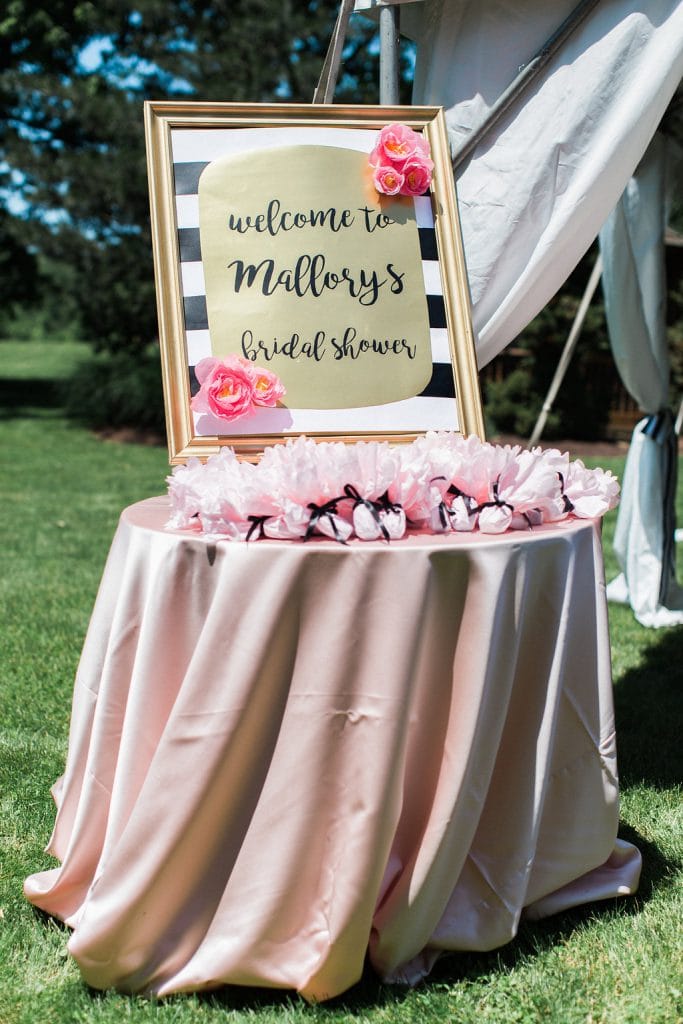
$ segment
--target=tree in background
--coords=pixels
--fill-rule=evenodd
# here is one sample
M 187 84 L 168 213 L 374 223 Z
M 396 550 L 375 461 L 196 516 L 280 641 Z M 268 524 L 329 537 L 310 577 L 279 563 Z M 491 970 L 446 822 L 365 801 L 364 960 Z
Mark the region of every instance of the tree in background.
M 37 273 L 37 259 L 26 247 L 18 236 L 13 219 L 6 210 L 0 209 L 0 269 L 0 308 L 8 309 L 29 301 L 35 300 L 35 285 Z
M 142 108 L 143 100 L 173 98 L 244 101 L 311 100 L 338 9 L 338 0 L 90 0 L 6 0 L 0 14 L 0 335 L 17 325 L 17 309 L 40 309 L 33 328 L 53 334 L 79 334 L 105 353 L 74 389 L 76 411 L 108 423 L 135 422 L 160 427 L 162 416 L 157 353 L 149 350 L 157 335 Z M 485 384 L 493 428 L 527 434 L 534 422 L 575 311 L 589 264 L 581 264 L 562 292 L 516 342 L 526 353 L 496 382 Z M 596 435 L 606 407 L 594 364 L 594 351 L 608 348 L 599 298 L 584 328 L 582 340 L 547 432 Z M 378 56 L 373 23 L 353 16 L 336 100 L 361 103 L 378 101 Z M 672 301 L 674 339 L 681 340 L 681 295 L 676 291 Z M 411 64 L 403 57 L 402 102 L 410 102 Z M 681 348 L 674 348 L 674 381 L 681 386 Z
M 336 0 L 144 0 L 52 1 L 10 0 L 0 18 L 0 224 L 4 261 L 17 270 L 3 284 L 3 297 L 29 298 L 31 283 L 40 280 L 43 295 L 53 294 L 52 314 L 59 318 L 59 295 L 67 288 L 75 304 L 83 335 L 107 350 L 139 349 L 157 335 L 142 110 L 142 100 L 173 98 L 243 101 L 311 101 L 338 8 Z M 367 22 L 353 18 L 337 98 L 372 103 L 377 99 L 377 56 L 367 44 L 375 29 Z

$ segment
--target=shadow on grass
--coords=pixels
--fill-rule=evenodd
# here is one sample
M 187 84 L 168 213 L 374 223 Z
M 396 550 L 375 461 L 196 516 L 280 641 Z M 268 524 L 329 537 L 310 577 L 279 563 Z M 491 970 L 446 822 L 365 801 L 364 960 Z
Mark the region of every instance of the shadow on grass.
M 647 650 L 641 664 L 627 671 L 617 682 L 615 689 L 615 705 L 619 772 L 622 788 L 642 782 L 657 788 L 667 788 L 683 783 L 683 703 L 681 691 L 681 666 L 683 662 L 683 628 L 673 627 L 662 632 Z
M 366 960 L 362 977 L 358 983 L 341 995 L 320 1004 L 308 1004 L 294 992 L 283 990 L 230 986 L 194 995 L 198 1002 L 207 1006 L 230 1012 L 245 1012 L 249 1014 L 270 1010 L 284 1011 L 310 1009 L 311 1016 L 317 1019 L 329 1015 L 335 1017 L 340 1013 L 356 1014 L 365 1009 L 372 1009 L 399 1004 L 409 997 L 411 990 L 405 987 L 384 984 Z M 183 996 L 174 996 L 167 1001 L 182 1002 Z
M 673 887 L 673 864 L 664 857 L 656 846 L 627 826 L 621 826 L 620 835 L 637 845 L 643 856 L 643 874 L 638 895 L 587 904 L 543 920 L 531 922 L 522 921 L 517 937 L 505 946 L 489 952 L 467 952 L 445 953 L 419 987 L 424 990 L 439 989 L 465 982 L 478 982 L 512 970 L 553 948 L 566 943 L 577 930 L 603 919 L 636 915 L 668 876 Z M 383 983 L 367 961 L 360 981 L 345 993 L 322 1004 L 309 1006 L 293 991 L 267 988 L 228 986 L 204 992 L 174 995 L 161 999 L 155 997 L 131 996 L 132 1000 L 167 1005 L 185 1006 L 189 999 L 209 1009 L 253 1015 L 269 1011 L 281 1013 L 286 1020 L 291 1012 L 310 1011 L 311 1019 L 338 1018 L 340 1014 L 357 1015 L 366 1010 L 398 1006 L 412 998 L 413 988 Z M 46 928 L 57 928 L 65 933 L 65 942 L 71 930 L 34 907 L 34 912 Z M 107 1000 L 109 994 L 84 985 L 95 1003 Z
M 155 387 L 148 401 L 143 393 L 137 404 L 127 409 L 125 400 L 118 401 L 100 387 L 97 392 L 87 386 L 87 376 L 84 385 L 75 372 L 71 377 L 51 379 L 47 378 L 0 378 L 0 421 L 21 418 L 44 419 L 63 418 L 72 425 L 88 430 L 102 439 L 153 446 L 165 447 L 166 441 L 160 385 Z M 128 394 L 125 380 L 118 386 L 122 396 Z M 82 373 L 87 374 L 87 367 Z
M 0 419 L 9 419 L 36 411 L 62 411 L 64 403 L 64 386 L 62 381 L 41 378 L 29 379 L 20 379 L 0 378 Z
M 613 918 L 626 918 L 636 915 L 655 894 L 676 885 L 675 871 L 680 866 L 664 856 L 656 845 L 650 842 L 628 825 L 621 824 L 620 836 L 636 845 L 643 856 L 643 870 L 637 895 L 589 903 L 539 921 L 522 921 L 517 936 L 505 946 L 488 952 L 445 952 L 419 987 L 427 991 L 466 982 L 484 981 L 501 973 L 506 973 L 567 942 L 577 930 Z M 174 995 L 158 1000 L 154 997 L 130 996 L 136 1000 L 183 1006 L 190 999 L 210 1009 L 253 1014 L 269 1011 L 281 1012 L 286 1019 L 289 1012 L 308 1008 L 302 998 L 290 990 L 242 986 L 227 986 L 204 992 Z M 397 1006 L 412 998 L 413 989 L 404 986 L 384 984 L 367 961 L 360 981 L 341 995 L 322 1004 L 310 1007 L 311 1019 L 337 1018 L 340 1013 L 356 1015 L 368 1009 Z M 44 928 L 63 931 L 65 944 L 71 932 L 67 926 L 34 907 L 33 912 Z M 109 994 L 85 986 L 94 1001 L 106 1000 Z

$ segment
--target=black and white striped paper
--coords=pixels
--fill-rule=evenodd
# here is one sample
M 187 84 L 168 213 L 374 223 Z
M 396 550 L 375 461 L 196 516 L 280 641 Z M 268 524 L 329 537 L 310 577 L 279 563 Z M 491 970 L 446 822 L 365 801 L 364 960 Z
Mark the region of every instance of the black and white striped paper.
M 207 415 L 195 415 L 195 430 L 198 435 L 214 435 L 330 433 L 420 432 L 431 429 L 453 430 L 458 428 L 453 376 L 442 283 L 430 196 L 414 198 L 429 318 L 432 355 L 432 377 L 422 393 L 412 398 L 377 406 L 345 409 L 289 409 L 283 416 L 283 410 L 261 409 L 247 421 L 227 423 Z M 210 161 L 224 155 L 296 144 L 336 146 L 370 152 L 376 139 L 375 131 L 326 128 L 256 128 L 252 129 L 178 130 L 172 132 L 174 183 L 187 354 L 192 394 L 198 390 L 193 368 L 199 360 L 212 355 L 200 242 L 198 186 L 200 175 Z

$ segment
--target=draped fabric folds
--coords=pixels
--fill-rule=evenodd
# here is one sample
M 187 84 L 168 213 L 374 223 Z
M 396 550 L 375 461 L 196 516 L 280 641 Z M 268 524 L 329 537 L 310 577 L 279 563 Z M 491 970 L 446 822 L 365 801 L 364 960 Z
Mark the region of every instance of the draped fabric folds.
M 683 590 L 675 580 L 674 546 L 677 442 L 672 415 L 668 407 L 669 387 L 669 363 L 665 317 L 666 289 L 664 258 L 664 230 L 666 225 L 667 195 L 676 179 L 680 153 L 658 132 L 618 203 L 600 233 L 606 313 L 615 362 L 626 387 L 648 415 L 636 425 L 625 469 L 622 498 L 615 536 L 615 549 L 622 573 L 608 587 L 608 598 L 630 604 L 641 624 L 656 627 L 683 623 Z
M 74 928 L 69 947 L 89 986 L 166 994 L 233 984 L 291 988 L 315 1002 L 338 995 L 360 979 L 366 954 L 383 979 L 413 983 L 425 975 L 442 950 L 489 950 L 512 940 L 523 914 L 537 918 L 591 901 L 636 891 L 641 857 L 631 844 L 618 840 L 618 787 L 609 646 L 598 521 L 574 520 L 505 535 L 413 534 L 400 542 L 216 543 L 196 533 L 168 531 L 169 499 L 152 497 L 124 511 L 104 572 L 76 680 L 66 772 L 53 791 L 59 810 L 49 850 L 62 864 L 26 879 L 27 898 Z

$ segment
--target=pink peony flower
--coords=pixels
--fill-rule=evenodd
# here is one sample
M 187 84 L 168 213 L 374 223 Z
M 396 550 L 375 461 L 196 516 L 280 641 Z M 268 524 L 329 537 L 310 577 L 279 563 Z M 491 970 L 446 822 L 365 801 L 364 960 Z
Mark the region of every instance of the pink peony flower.
M 434 164 L 429 155 L 429 145 L 423 136 L 403 124 L 394 123 L 385 126 L 380 132 L 377 142 L 369 157 L 369 162 L 373 172 L 373 182 L 378 192 L 388 195 L 416 196 L 424 194 L 430 186 Z
M 430 159 L 416 156 L 408 160 L 402 168 L 404 182 L 400 191 L 400 195 L 415 196 L 423 195 L 429 188 L 431 182 L 433 163 Z
M 387 163 L 379 147 L 375 146 L 369 155 L 368 159 L 370 167 L 373 169 Z
M 221 360 L 211 356 L 199 361 L 195 368 L 195 373 L 200 385 L 200 390 L 191 401 L 192 411 L 210 413 L 226 421 L 233 421 L 253 412 L 255 377 L 254 371 L 243 360 L 233 357 Z
M 417 147 L 422 145 L 423 140 L 416 132 L 407 126 L 399 123 L 393 123 L 383 127 L 381 131 L 375 148 L 382 162 L 390 162 L 402 166 L 404 162 L 420 151 Z
M 253 400 L 255 405 L 267 407 L 274 407 L 277 403 L 285 394 L 286 390 L 277 375 L 266 369 L 254 367 L 253 371 L 255 379 L 254 384 L 254 396 Z
M 404 177 L 400 170 L 390 164 L 383 164 L 374 168 L 373 173 L 373 183 L 377 191 L 386 195 L 399 195 L 404 185 Z
M 419 155 L 427 160 L 431 168 L 433 168 L 433 163 L 430 158 L 430 153 L 429 144 L 425 136 L 416 132 L 416 154 Z

